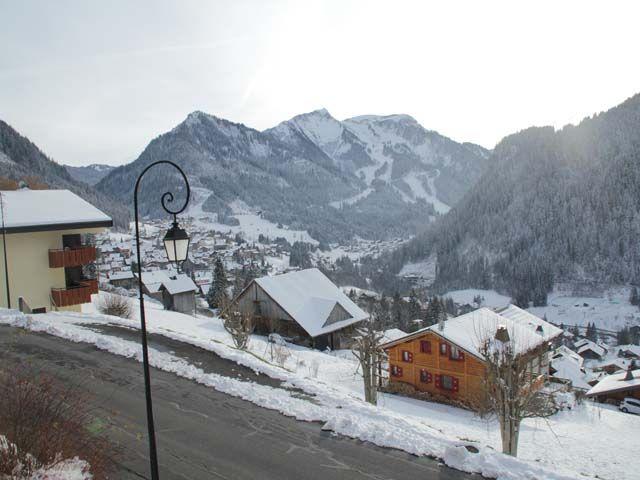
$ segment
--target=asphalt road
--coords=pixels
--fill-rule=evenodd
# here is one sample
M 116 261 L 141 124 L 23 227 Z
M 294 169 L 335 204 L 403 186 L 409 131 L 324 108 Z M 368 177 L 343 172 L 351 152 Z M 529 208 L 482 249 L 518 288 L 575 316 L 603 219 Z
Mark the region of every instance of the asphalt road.
M 263 479 L 267 480 L 302 479 L 394 479 L 451 480 L 468 479 L 472 476 L 450 469 L 431 459 L 417 457 L 395 450 L 382 448 L 322 431 L 320 424 L 301 422 L 200 385 L 172 374 L 152 369 L 152 384 L 161 478 L 165 480 L 180 479 Z M 54 337 L 0 325 L 0 362 L 9 366 L 28 361 L 64 380 L 79 382 L 96 398 L 96 414 L 105 425 L 107 434 L 123 447 L 124 455 L 118 460 L 119 470 L 113 478 L 126 480 L 149 478 L 142 368 L 138 362 L 101 351 L 91 345 L 78 344 Z M 153 337 L 152 347 L 168 349 L 199 364 L 203 369 L 249 381 L 272 384 L 276 382 L 198 348 L 161 337 Z M 119 336 L 132 333 L 112 331 Z

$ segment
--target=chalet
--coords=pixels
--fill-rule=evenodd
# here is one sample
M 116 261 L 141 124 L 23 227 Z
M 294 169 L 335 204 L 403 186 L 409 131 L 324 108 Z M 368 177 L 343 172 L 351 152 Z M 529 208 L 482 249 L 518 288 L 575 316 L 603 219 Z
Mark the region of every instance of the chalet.
M 4 255 L 0 259 L 0 307 L 20 308 L 24 311 L 43 312 L 50 310 L 69 310 L 80 311 L 81 304 L 91 302 L 91 295 L 99 292 L 96 265 L 96 248 L 92 240 L 94 234 L 99 233 L 112 226 L 112 218 L 68 190 L 33 190 L 23 188 L 18 190 L 0 192 L 2 204 L 2 234 L 0 238 Z
M 195 294 L 198 288 L 190 277 L 183 273 L 178 273 L 171 270 L 157 270 L 155 271 L 142 272 L 142 278 L 143 292 L 156 300 L 161 301 L 165 309 L 193 315 L 196 309 L 195 302 Z
M 581 339 L 574 343 L 574 348 L 580 356 L 581 355 L 584 359 L 595 360 L 600 360 L 605 356 L 607 352 L 606 348 L 594 342 L 587 339 Z
M 109 283 L 116 287 L 128 289 L 131 289 L 137 286 L 136 278 L 131 270 L 125 270 L 121 271 L 109 271 L 108 277 Z
M 627 345 L 618 349 L 618 356 L 622 358 L 640 360 L 640 346 L 636 345 Z
M 588 382 L 588 377 L 583 366 L 584 360 L 580 355 L 563 345 L 555 350 L 552 356 L 549 371 L 551 376 L 550 380 L 569 385 L 573 388 L 585 391 L 589 390 L 591 386 Z
M 592 364 L 591 367 L 593 372 L 604 372 L 609 375 L 617 373 L 622 371 L 627 370 L 628 366 L 630 362 L 620 358 L 618 358 L 611 360 L 602 362 L 595 365 Z
M 549 360 L 549 345 L 561 332 L 555 331 L 553 326 L 538 318 L 534 329 L 521 318 L 526 318 L 517 307 L 511 305 L 509 316 L 505 317 L 485 307 L 426 328 L 389 342 L 382 346 L 388 355 L 390 386 L 399 383 L 412 387 L 419 392 L 427 392 L 435 398 L 443 398 L 469 405 L 473 404 L 482 398 L 485 364 L 480 349 L 484 342 L 495 335 L 499 327 L 505 327 L 519 355 L 524 355 L 528 358 L 530 373 L 537 376 L 544 376 L 548 374 Z M 513 317 L 521 317 L 514 321 Z M 537 326 L 542 326 L 542 332 Z
M 229 308 L 236 309 L 253 317 L 257 332 L 264 334 L 277 333 L 295 343 L 308 345 L 321 349 L 328 347 L 334 349 L 349 348 L 356 324 L 368 319 L 368 315 L 353 302 L 317 268 L 312 268 L 279 275 L 262 277 L 254 280 L 234 299 Z
M 633 366 L 630 366 L 626 371 L 612 375 L 605 376 L 587 392 L 586 396 L 597 399 L 597 401 L 609 403 L 618 403 L 626 397 L 631 397 L 640 399 L 640 370 L 632 370 Z

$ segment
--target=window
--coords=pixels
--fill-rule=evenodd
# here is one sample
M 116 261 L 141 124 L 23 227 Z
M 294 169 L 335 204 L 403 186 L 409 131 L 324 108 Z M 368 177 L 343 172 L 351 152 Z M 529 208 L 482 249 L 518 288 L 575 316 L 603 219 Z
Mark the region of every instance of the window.
M 446 375 L 436 375 L 436 387 L 448 391 L 457 392 L 459 387 L 457 378 L 452 376 Z
M 446 355 L 447 353 L 448 347 L 446 343 L 442 342 L 440 344 L 440 354 L 442 355 Z
M 394 377 L 402 377 L 403 373 L 402 371 L 402 367 L 396 366 L 397 365 L 392 365 L 391 368 L 391 375 Z
M 423 383 L 431 383 L 432 381 L 432 374 L 427 371 L 428 370 L 422 369 L 420 371 L 420 381 Z
M 460 361 L 464 360 L 464 354 L 459 348 L 455 346 L 451 346 L 450 351 L 450 358 L 451 360 Z
M 411 352 L 404 350 L 402 352 L 402 361 L 409 363 L 412 363 L 413 361 L 413 355 Z
M 430 354 L 431 352 L 431 343 L 432 342 L 423 340 L 421 341 L 420 342 L 420 352 Z

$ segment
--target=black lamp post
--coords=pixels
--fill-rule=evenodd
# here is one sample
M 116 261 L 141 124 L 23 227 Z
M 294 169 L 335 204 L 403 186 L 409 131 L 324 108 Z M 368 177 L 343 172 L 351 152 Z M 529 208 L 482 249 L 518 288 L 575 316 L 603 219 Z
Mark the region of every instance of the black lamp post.
M 138 207 L 138 191 L 141 179 L 150 168 L 160 164 L 167 164 L 176 168 L 183 178 L 186 186 L 186 200 L 180 209 L 173 210 L 168 206 L 174 199 L 173 193 L 169 192 L 162 193 L 161 202 L 163 209 L 173 217 L 173 224 L 164 237 L 164 243 L 168 259 L 177 266 L 187 258 L 189 242 L 189 237 L 185 231 L 178 226 L 177 215 L 185 210 L 188 204 L 190 196 L 190 187 L 186 176 L 180 167 L 170 161 L 163 160 L 152 163 L 143 170 L 136 181 L 134 192 L 135 226 L 139 292 L 141 331 L 142 348 L 148 430 L 150 463 L 152 480 L 159 480 L 159 476 L 152 403 L 148 352 L 144 303 L 142 283 L 142 262 L 140 250 L 139 220 Z

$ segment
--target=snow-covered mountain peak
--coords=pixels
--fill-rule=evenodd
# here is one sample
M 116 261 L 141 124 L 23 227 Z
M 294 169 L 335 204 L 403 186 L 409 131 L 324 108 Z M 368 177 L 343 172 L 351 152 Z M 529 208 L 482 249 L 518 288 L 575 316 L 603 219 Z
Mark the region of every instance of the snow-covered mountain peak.
M 345 123 L 358 123 L 362 124 L 367 123 L 394 122 L 405 122 L 418 124 L 417 120 L 410 115 L 406 114 L 392 114 L 390 115 L 362 115 L 349 118 L 344 120 Z

